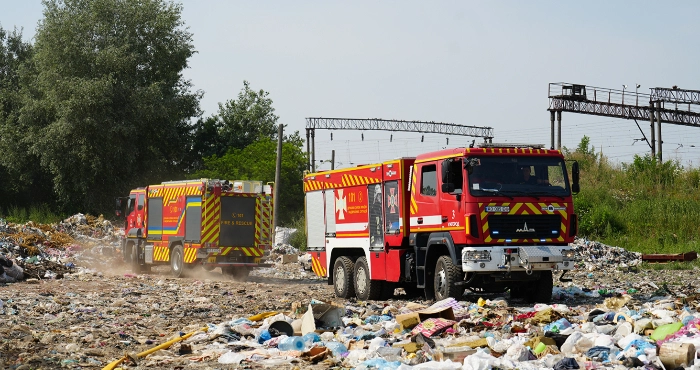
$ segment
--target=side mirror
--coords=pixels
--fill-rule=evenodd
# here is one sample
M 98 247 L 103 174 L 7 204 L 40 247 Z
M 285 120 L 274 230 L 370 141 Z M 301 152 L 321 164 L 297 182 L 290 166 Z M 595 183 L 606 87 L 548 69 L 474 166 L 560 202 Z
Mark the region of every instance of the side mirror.
M 442 182 L 445 183 L 449 182 L 449 174 L 450 164 L 452 161 L 452 159 L 447 159 L 443 160 L 441 168 Z
M 580 189 L 579 180 L 579 166 L 578 162 L 574 162 L 572 165 L 572 183 L 571 187 L 572 189 L 572 193 L 576 194 L 579 193 Z
M 455 190 L 455 185 L 452 183 L 443 183 L 441 189 L 443 193 L 453 193 Z
M 470 176 L 473 172 L 475 166 L 479 166 L 480 164 L 480 159 L 476 158 L 470 158 L 466 160 L 465 159 L 464 167 L 467 171 Z
M 121 198 L 117 198 L 115 204 L 115 214 L 117 218 L 122 218 L 123 216 L 123 199 Z

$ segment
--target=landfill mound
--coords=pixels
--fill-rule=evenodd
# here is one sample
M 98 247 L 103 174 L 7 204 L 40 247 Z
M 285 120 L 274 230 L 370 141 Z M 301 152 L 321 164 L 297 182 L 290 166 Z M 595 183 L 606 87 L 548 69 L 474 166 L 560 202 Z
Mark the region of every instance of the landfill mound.
M 391 299 L 376 302 L 336 298 L 332 286 L 305 268 L 308 257 L 287 244 L 277 244 L 270 256 L 275 267 L 254 270 L 247 283 L 228 280 L 217 270 L 188 278 L 172 279 L 166 266 L 145 274 L 135 274 L 120 260 L 119 231 L 103 218 L 76 215 L 55 225 L 9 224 L 0 220 L 0 267 L 13 274 L 21 266 L 25 280 L 5 285 L 0 293 L 0 316 L 5 324 L 0 327 L 0 368 L 18 369 L 41 368 L 169 369 L 178 368 L 292 368 L 417 369 L 627 369 L 664 369 L 687 368 L 700 369 L 695 360 L 700 343 L 700 278 L 696 271 L 659 271 L 638 269 L 642 255 L 581 238 L 572 245 L 576 252 L 576 269 L 567 274 L 573 281 L 561 282 L 554 276 L 553 304 L 528 304 L 509 295 L 485 296 L 469 292 L 462 297 L 435 302 L 410 299 L 398 288 Z
M 0 256 L 7 260 L 11 261 L 24 271 L 20 279 L 0 273 L 0 282 L 12 282 L 16 280 L 37 279 L 59 279 L 76 267 L 75 261 L 80 260 L 82 265 L 92 264 L 103 265 L 111 264 L 119 245 L 119 232 L 109 220 L 105 220 L 102 215 L 98 217 L 80 214 L 76 214 L 55 224 L 37 224 L 31 221 L 23 224 L 9 223 L 0 218 Z

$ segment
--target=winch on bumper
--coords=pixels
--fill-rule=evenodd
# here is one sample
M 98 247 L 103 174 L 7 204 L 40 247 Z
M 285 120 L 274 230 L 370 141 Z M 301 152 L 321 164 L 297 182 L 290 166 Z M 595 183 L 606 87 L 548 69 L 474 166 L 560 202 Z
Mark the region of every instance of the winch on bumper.
M 489 272 L 502 271 L 514 272 L 523 271 L 529 273 L 535 270 L 572 270 L 574 266 L 574 250 L 567 246 L 530 246 L 466 247 L 462 249 L 462 272 Z

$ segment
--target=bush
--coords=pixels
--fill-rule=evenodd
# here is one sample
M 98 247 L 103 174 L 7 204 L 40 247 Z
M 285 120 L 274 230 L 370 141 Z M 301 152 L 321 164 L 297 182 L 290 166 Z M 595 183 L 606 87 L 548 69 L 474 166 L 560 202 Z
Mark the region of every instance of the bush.
M 290 245 L 302 251 L 306 251 L 307 247 L 307 243 L 305 221 L 305 216 L 304 212 L 299 212 L 293 219 L 289 227 L 294 228 L 297 230 L 294 234 L 292 234 L 289 240 Z
M 592 150 L 584 151 L 588 142 L 582 142 L 576 152 L 567 152 L 567 159 L 588 160 L 587 165 L 581 169 L 581 191 L 574 199 L 574 206 L 579 219 L 579 236 L 597 239 L 604 243 L 643 253 L 680 253 L 697 249 L 700 238 L 697 234 L 697 226 L 700 222 L 700 171 L 693 168 L 685 169 L 675 160 L 659 163 L 657 159 L 650 156 L 635 156 L 631 164 L 611 165 L 604 156 L 600 155 L 597 161 L 592 161 Z
M 22 207 L 14 206 L 9 207 L 5 217 L 8 222 L 19 223 L 24 223 L 28 221 L 32 221 L 39 224 L 49 224 L 58 222 L 64 218 L 61 215 L 54 213 L 47 205 L 43 204 L 38 206 L 31 206 L 28 210 Z

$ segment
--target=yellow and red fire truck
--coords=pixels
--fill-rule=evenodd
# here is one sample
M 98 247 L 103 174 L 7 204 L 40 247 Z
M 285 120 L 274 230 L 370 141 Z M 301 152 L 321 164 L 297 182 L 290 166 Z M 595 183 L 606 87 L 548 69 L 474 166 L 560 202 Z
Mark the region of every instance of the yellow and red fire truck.
M 564 158 L 559 151 L 544 149 L 538 145 L 485 143 L 477 147 L 449 149 L 357 167 L 307 174 L 304 179 L 306 211 L 307 246 L 312 258 L 312 269 L 318 276 L 327 277 L 338 297 L 356 296 L 361 299 L 377 299 L 394 292 L 394 288 L 401 287 L 409 294 L 424 294 L 428 300 L 462 296 L 467 288 L 478 293 L 500 293 L 510 289 L 511 296 L 542 302 L 550 302 L 553 285 L 552 270 L 563 270 L 560 280 L 564 281 L 564 272 L 572 269 L 574 252 L 569 246 L 577 232 L 577 218 L 574 212 L 572 194 L 578 192 L 578 164 L 574 162 L 571 169 L 572 179 L 570 183 Z
M 157 265 L 170 265 L 173 276 L 180 277 L 190 269 L 201 266 L 208 271 L 220 266 L 223 273 L 244 281 L 252 268 L 272 266 L 261 262 L 264 252 L 271 247 L 273 202 L 271 185 L 264 185 L 259 181 L 234 181 L 211 179 L 195 180 L 171 181 L 132 190 L 128 198 L 117 198 L 117 215 L 125 218 L 124 236 L 122 246 L 124 260 L 132 266 L 134 272 L 141 272 Z

